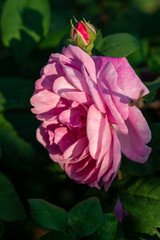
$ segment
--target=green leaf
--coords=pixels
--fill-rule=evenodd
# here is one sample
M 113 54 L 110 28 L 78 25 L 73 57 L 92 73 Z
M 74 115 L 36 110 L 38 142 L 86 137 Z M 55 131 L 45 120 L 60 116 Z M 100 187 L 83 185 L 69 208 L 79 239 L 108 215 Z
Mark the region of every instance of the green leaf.
M 98 31 L 96 37 L 96 41 L 95 39 L 94 45 L 95 49 L 98 49 L 101 45 L 102 40 L 103 40 L 101 31 Z
M 41 163 L 44 159 L 43 155 L 37 151 L 35 149 L 31 143 L 36 141 L 36 129 L 39 123 L 37 121 L 35 117 L 30 110 L 30 99 L 32 95 L 34 87 L 34 82 L 30 80 L 21 78 L 8 78 L 2 77 L 0 83 L 0 111 L 4 113 L 5 117 L 0 113 L 0 147 L 2 151 L 1 154 L 2 155 L 1 162 L 6 165 L 14 169 L 19 171 L 26 170 L 30 172 L 34 170 L 34 166 Z M 10 151 L 7 150 L 10 149 Z
M 96 240 L 94 239 L 103 240 L 115 240 L 116 233 L 117 229 L 117 222 L 116 218 L 114 214 L 104 214 L 104 218 L 103 222 L 99 228 L 89 239 L 91 239 Z
M 52 48 L 56 48 L 60 43 L 62 39 L 70 30 L 70 26 L 67 26 L 67 28 L 64 24 L 64 27 L 60 29 L 57 28 L 55 33 L 55 31 L 49 34 L 48 35 L 40 44 L 39 47 L 42 49 Z
M 128 159 L 124 156 L 123 157 L 121 168 L 121 170 L 125 172 L 129 175 L 136 176 L 142 176 L 151 175 L 156 172 L 160 170 L 160 163 L 159 159 L 160 151 L 159 145 L 156 143 L 160 142 L 160 133 L 159 135 L 160 129 L 160 123 L 158 122 L 150 125 L 150 127 L 152 134 L 152 138 L 150 143 L 149 144 L 149 145 L 152 149 L 151 156 L 150 154 L 149 158 L 146 163 L 142 164 L 140 163 L 134 162 Z
M 21 171 L 25 169 L 25 170 L 30 171 L 30 165 L 33 166 L 34 162 L 37 157 L 41 157 L 35 150 L 33 146 L 22 138 L 18 136 L 17 132 L 16 132 L 11 123 L 7 121 L 1 113 L 0 116 L 0 140 L 1 156 L 1 160 L 5 165 L 7 164 L 17 170 Z
M 55 239 L 60 240 L 72 240 L 72 238 L 68 235 L 66 233 L 55 231 L 51 231 L 53 232 L 50 232 L 44 235 L 39 239 L 42 240 L 57 240 Z
M 6 0 L 3 9 L 1 18 L 2 40 L 5 46 L 12 48 L 15 54 L 19 54 L 23 56 L 27 55 L 34 47 L 36 43 L 40 41 L 42 37 L 46 35 L 49 29 L 50 23 L 50 13 L 49 4 L 48 0 L 14 0 L 14 5 L 12 0 Z
M 115 239 L 118 240 L 125 240 L 124 235 L 123 226 L 121 222 L 118 222 L 117 230 L 116 237 Z
M 137 235 L 139 240 L 159 240 L 160 238 L 157 236 L 156 235 L 152 236 L 150 234 L 138 233 Z
M 36 223 L 43 228 L 48 229 L 50 229 L 60 231 L 64 231 L 66 230 L 67 214 L 65 210 L 46 201 L 41 199 L 30 199 L 29 202 L 32 215 L 33 218 Z
M 157 228 L 145 222 L 138 218 L 132 216 L 128 216 L 124 218 L 123 224 L 125 231 L 125 235 L 126 233 L 128 237 L 132 237 L 132 235 L 134 240 L 137 233 L 143 233 L 150 234 L 150 236 L 152 236 L 156 234 L 158 236 L 160 236 L 160 234 Z
M 0 110 L 2 111 L 7 110 L 13 110 L 11 111 L 29 109 L 30 105 L 30 99 L 33 93 L 34 87 L 34 82 L 28 79 L 20 78 L 11 78 L 1 77 L 0 84 Z
M 160 53 L 156 53 L 152 55 L 151 55 L 149 59 L 148 60 L 148 65 L 151 72 L 155 73 L 159 73 L 160 67 Z
M 151 82 L 144 82 L 145 86 L 146 85 L 150 92 L 149 94 L 145 96 L 145 99 L 150 102 L 151 100 L 152 102 L 155 98 L 157 91 L 160 87 L 160 77 L 157 78 L 157 79 Z
M 4 221 L 9 221 L 22 220 L 22 222 L 25 218 L 25 211 L 22 204 L 21 203 L 19 198 L 17 195 L 13 186 L 7 178 L 6 176 L 1 173 L 0 174 L 0 219 Z
M 103 215 L 102 211 L 101 206 L 98 199 L 93 197 L 79 203 L 73 208 L 69 211 L 67 220 L 68 226 L 68 231 L 73 238 L 80 239 L 85 236 L 87 236 L 91 234 L 97 230 L 103 222 Z
M 152 177 L 148 178 L 143 178 L 138 180 L 132 184 L 125 190 L 121 192 L 120 197 L 121 200 L 123 205 L 131 214 L 145 222 L 155 227 L 160 227 L 160 219 L 159 215 L 160 209 L 160 179 L 155 177 Z
M 119 58 L 121 57 L 125 57 L 129 55 L 135 51 L 139 48 L 139 44 L 137 40 L 131 35 L 127 33 L 117 33 L 119 34 L 115 34 L 107 36 L 101 41 L 101 44 L 98 44 L 97 48 L 96 50 L 100 52 L 102 55 L 110 57 L 115 57 Z
M 127 57 L 127 61 L 128 60 L 130 64 L 133 68 L 138 66 L 144 62 L 144 60 L 145 62 L 148 56 L 149 48 L 149 46 L 148 39 L 146 38 L 139 40 L 140 48 Z

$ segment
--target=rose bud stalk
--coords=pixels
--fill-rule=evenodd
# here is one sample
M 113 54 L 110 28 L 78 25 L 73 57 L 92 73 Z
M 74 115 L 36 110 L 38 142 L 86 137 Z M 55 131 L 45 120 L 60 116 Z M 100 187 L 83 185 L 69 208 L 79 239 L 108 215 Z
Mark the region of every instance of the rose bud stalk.
M 94 42 L 96 38 L 96 31 L 93 25 L 88 22 L 86 20 L 78 22 L 77 23 L 75 28 L 71 20 L 71 27 L 72 25 L 71 32 L 71 38 L 74 44 L 80 47 L 81 48 L 90 55 L 94 45 Z

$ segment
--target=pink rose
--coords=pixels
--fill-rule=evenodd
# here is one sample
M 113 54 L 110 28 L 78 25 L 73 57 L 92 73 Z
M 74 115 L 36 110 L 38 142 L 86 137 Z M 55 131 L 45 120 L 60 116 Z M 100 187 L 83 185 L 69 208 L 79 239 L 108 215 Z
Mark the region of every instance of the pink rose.
M 35 82 L 35 92 L 31 99 L 31 103 L 34 107 L 32 111 L 42 123 L 37 131 L 37 139 L 47 149 L 52 160 L 59 163 L 61 167 L 65 170 L 68 176 L 80 183 L 84 183 L 90 186 L 100 188 L 103 184 L 106 191 L 119 170 L 122 152 L 131 160 L 143 163 L 147 160 L 151 150 L 146 144 L 151 140 L 151 133 L 146 121 L 141 112 L 136 106 L 129 106 L 130 100 L 138 99 L 143 89 L 143 95 L 148 94 L 148 90 L 143 84 L 125 58 L 98 57 L 90 56 L 78 47 L 69 45 L 67 48 L 64 48 L 62 54 L 51 54 L 48 64 L 41 70 L 41 78 Z

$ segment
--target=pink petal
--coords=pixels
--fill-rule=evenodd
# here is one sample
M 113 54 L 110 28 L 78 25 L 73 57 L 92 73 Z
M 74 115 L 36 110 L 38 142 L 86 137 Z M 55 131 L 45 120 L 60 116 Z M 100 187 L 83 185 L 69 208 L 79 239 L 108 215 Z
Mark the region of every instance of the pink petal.
M 32 96 L 32 98 L 30 100 L 31 104 L 35 107 L 34 108 L 30 110 L 35 114 L 40 114 L 48 111 L 56 107 L 56 106 L 59 101 L 60 97 L 54 93 L 50 91 L 46 90 L 43 90 L 39 92 Z
M 76 158 L 83 153 L 83 152 L 86 148 L 88 144 L 88 141 L 87 137 L 82 137 L 84 138 L 79 139 L 66 150 L 63 154 L 63 155 L 65 159 L 72 158 Z M 74 165 L 74 160 L 73 163 Z
M 107 116 L 106 116 L 104 121 L 104 125 L 102 130 L 101 141 L 101 149 L 100 153 L 98 157 L 97 164 L 100 163 L 101 163 L 99 170 L 98 176 L 97 177 L 98 182 L 100 179 L 109 168 L 110 165 L 112 161 L 112 155 L 111 157 L 112 147 L 112 142 L 111 127 L 108 122 Z
M 53 123 L 57 123 L 58 119 L 58 117 L 61 113 L 62 112 L 71 107 L 70 103 L 68 102 L 69 101 L 63 98 L 60 98 L 59 102 L 58 103 L 55 108 L 50 110 L 47 112 L 40 114 L 38 114 L 36 115 L 37 119 L 42 120 L 40 121 L 45 121 Z
M 134 106 L 129 108 L 129 117 L 126 121 L 126 124 L 128 128 L 128 134 L 124 134 L 121 132 L 116 128 L 117 134 L 121 144 L 122 152 L 130 159 L 137 162 L 144 163 L 148 158 L 151 152 L 151 148 L 145 145 L 150 141 L 151 135 L 151 133 L 148 126 L 146 121 L 141 113 L 137 108 L 137 107 Z
M 52 160 L 56 162 L 59 162 L 63 160 L 63 156 L 61 151 L 58 145 L 57 145 L 53 143 L 52 144 L 51 146 L 49 142 L 49 137 L 48 133 L 47 126 L 46 127 L 44 123 L 42 124 L 41 124 L 39 128 L 37 130 L 36 137 L 37 135 L 37 140 L 47 149 Z
M 89 149 L 91 156 L 95 159 L 97 159 L 101 149 L 101 139 L 102 131 L 104 123 L 104 118 L 101 113 L 97 109 L 94 105 L 91 105 L 88 111 L 87 120 L 87 135 L 89 142 Z
M 82 63 L 85 67 L 88 73 L 93 80 L 97 79 L 96 78 L 95 66 L 94 62 L 90 56 L 84 51 L 80 48 L 76 46 L 69 45 L 68 47 L 63 49 L 63 54 L 69 58 L 73 60 L 78 64 L 76 65 L 82 65 Z
M 72 85 L 79 90 L 84 92 L 89 95 L 90 95 L 90 93 L 88 87 L 88 86 L 84 77 L 81 72 L 72 67 L 66 66 L 67 65 L 62 65 L 64 72 Z
M 133 99 L 137 99 L 141 96 L 139 95 L 143 96 L 149 93 L 148 89 L 146 87 L 139 78 L 128 62 L 126 58 L 122 58 L 102 57 L 96 57 L 94 56 L 92 57 L 95 63 L 96 67 L 97 74 L 99 75 L 104 65 L 109 61 L 112 63 L 118 75 L 118 78 L 117 83 L 120 88 L 123 89 L 126 95 L 127 96 Z
M 57 94 L 66 99 L 78 102 L 79 103 L 90 105 L 92 102 L 91 98 L 83 92 L 77 90 L 70 84 L 67 81 L 64 77 L 58 77 L 60 78 L 56 79 L 53 85 L 53 91 Z
M 62 124 L 69 125 L 73 127 L 77 127 L 82 128 L 83 124 L 84 125 L 82 117 L 84 118 L 86 114 L 86 111 L 82 105 L 78 105 L 77 107 L 68 109 L 62 112 L 59 116 L 59 120 Z
M 50 55 L 49 62 L 49 63 L 60 62 L 64 64 L 72 63 L 72 61 L 67 57 L 61 54 L 57 53 L 53 53 Z
M 102 96 L 106 103 L 114 119 L 120 130 L 121 131 L 126 134 L 127 134 L 128 130 L 124 121 L 116 107 L 109 92 L 109 90 L 105 83 L 102 81 L 100 81 L 98 85 L 99 88 Z
M 56 68 L 56 63 L 55 62 L 53 63 L 48 63 L 43 69 L 43 73 L 47 76 L 54 75 L 58 75 L 58 72 Z
M 59 145 L 60 148 L 62 152 L 63 152 L 75 142 L 76 140 L 75 132 L 71 131 L 70 131 L 65 127 L 59 127 L 55 129 L 54 133 L 55 135 L 54 140 L 55 144 Z
M 82 66 L 82 71 L 84 75 L 89 88 L 90 94 L 91 95 L 94 102 L 99 110 L 100 111 L 103 113 L 106 113 L 105 104 L 103 98 L 100 96 L 97 84 L 94 80 L 89 77 L 83 65 Z
M 145 142 L 143 143 L 147 143 L 150 142 L 151 138 L 151 132 L 149 128 L 148 124 L 143 115 L 141 111 L 135 106 L 131 107 L 129 107 L 129 118 L 132 123 L 134 126 L 134 127 L 138 133 L 139 137 Z
M 43 76 L 35 82 L 35 90 L 43 90 L 43 88 L 42 83 L 45 77 L 46 76 Z
M 89 173 L 95 169 L 95 167 L 96 161 L 91 158 L 88 158 L 84 159 L 80 162 L 73 164 L 65 164 L 64 169 L 69 177 L 81 183 L 85 183 L 85 179 L 88 177 Z
M 108 61 L 104 66 L 99 76 L 98 83 L 101 81 L 107 86 L 109 93 L 115 106 L 121 115 L 121 116 L 124 120 L 127 119 L 129 111 L 128 108 L 128 103 L 132 100 L 126 96 L 125 93 L 117 84 L 118 75 L 114 67 L 110 61 Z M 107 103 L 106 101 L 106 104 L 110 107 Z
M 53 62 L 55 63 L 50 63 L 48 64 L 41 70 L 41 74 L 43 74 L 43 80 L 42 84 L 43 88 L 51 90 L 53 89 L 53 83 L 55 80 L 55 79 L 59 78 L 59 77 L 64 75 L 62 67 L 59 63 Z
M 120 166 L 121 160 L 121 148 L 119 140 L 116 133 L 115 129 L 113 127 L 111 128 L 112 134 L 112 163 L 111 168 L 105 173 L 107 174 L 104 174 L 103 178 L 102 178 L 105 185 L 105 190 L 107 191 L 112 182 L 116 176 L 118 172 Z
M 74 60 L 72 55 L 71 58 L 67 57 L 66 56 L 61 54 L 55 53 L 56 54 L 51 54 L 49 61 L 50 63 L 54 63 L 55 62 L 61 65 L 65 65 L 71 67 L 72 67 L 80 71 L 81 68 L 80 68 L 79 64 L 76 63 L 75 58 Z

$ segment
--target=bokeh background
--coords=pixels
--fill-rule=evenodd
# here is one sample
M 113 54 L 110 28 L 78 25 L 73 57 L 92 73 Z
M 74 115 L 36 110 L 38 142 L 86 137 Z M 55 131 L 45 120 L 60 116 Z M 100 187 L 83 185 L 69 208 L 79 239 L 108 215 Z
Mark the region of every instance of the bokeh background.
M 30 215 L 27 199 L 32 198 L 41 198 L 68 210 L 72 207 L 79 201 L 91 196 L 99 196 L 104 212 L 113 212 L 117 196 L 116 183 L 113 183 L 111 189 L 107 193 L 78 184 L 68 178 L 56 163 L 53 163 L 49 157 L 47 151 L 36 141 L 36 129 L 40 123 L 30 111 L 30 98 L 34 90 L 35 81 L 39 78 L 40 69 L 46 64 L 51 53 L 61 52 L 62 47 L 69 44 L 70 20 L 74 15 L 79 20 L 84 18 L 92 23 L 96 28 L 101 30 L 103 37 L 111 34 L 120 33 L 130 33 L 139 41 L 139 48 L 133 53 L 128 56 L 129 62 L 144 82 L 152 82 L 156 80 L 158 82 L 153 87 L 153 92 L 150 98 L 151 102 L 143 110 L 143 112 L 150 123 L 160 121 L 160 96 L 158 90 L 160 83 L 160 0 L 67 0 L 0 0 L 1 29 L 0 42 L 0 148 L 1 152 L 0 165 L 1 172 L 7 176 L 14 186 L 17 193 L 28 211 L 27 220 L 24 222 L 17 222 L 5 223 L 5 231 L 2 237 L 5 240 L 15 239 L 17 240 L 38 239 L 42 232 L 33 222 Z M 132 164 L 125 159 L 121 169 L 133 176 L 136 168 L 136 175 L 146 175 L 155 172 L 160 169 L 160 164 L 158 164 L 160 150 L 158 145 L 154 158 L 155 162 L 151 162 L 143 167 Z M 153 142 L 159 145 L 159 138 Z M 159 177 L 159 172 L 155 174 Z

